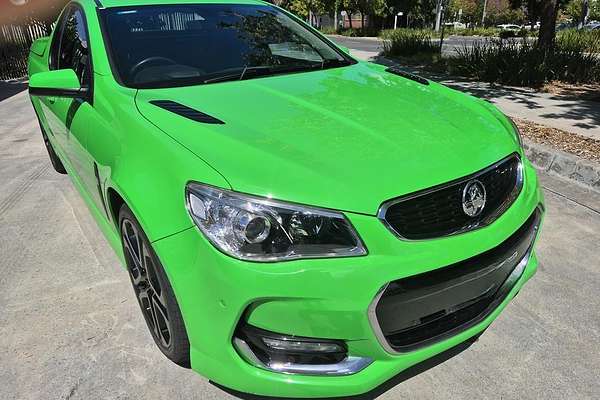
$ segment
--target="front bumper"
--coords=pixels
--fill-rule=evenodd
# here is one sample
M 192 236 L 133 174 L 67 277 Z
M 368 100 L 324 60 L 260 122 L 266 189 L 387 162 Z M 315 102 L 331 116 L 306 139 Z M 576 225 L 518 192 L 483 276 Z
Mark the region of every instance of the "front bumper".
M 385 348 L 372 325 L 368 311 L 376 296 L 387 283 L 450 265 L 485 252 L 497 246 L 516 231 L 543 201 L 532 165 L 525 160 L 525 180 L 522 192 L 513 205 L 495 222 L 487 227 L 465 234 L 432 240 L 410 242 L 398 240 L 376 217 L 346 213 L 367 246 L 370 255 L 361 257 L 296 261 L 268 264 L 239 261 L 226 256 L 214 249 L 194 227 L 153 244 L 162 261 L 173 287 L 183 315 L 191 346 L 192 368 L 220 385 L 239 391 L 275 397 L 335 397 L 359 394 L 375 388 L 407 368 L 426 360 L 479 334 L 493 321 L 536 270 L 537 260 L 533 250 L 520 276 L 500 303 L 477 323 L 449 337 L 413 351 L 398 353 Z M 240 321 L 246 321 L 252 325 L 269 331 L 308 337 L 339 339 L 345 340 L 350 356 L 367 357 L 373 362 L 358 373 L 345 376 L 317 376 L 275 373 L 253 366 L 239 355 L 232 343 L 234 332 Z

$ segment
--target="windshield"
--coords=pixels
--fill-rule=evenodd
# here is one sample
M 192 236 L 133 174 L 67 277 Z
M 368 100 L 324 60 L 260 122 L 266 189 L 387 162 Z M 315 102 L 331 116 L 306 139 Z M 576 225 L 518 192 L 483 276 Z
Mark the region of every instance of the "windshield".
M 166 87 L 211 83 L 285 73 L 344 66 L 354 62 L 317 35 L 277 8 L 266 5 L 218 4 L 200 4 L 196 5 L 171 5 L 111 8 L 103 12 L 103 23 L 112 64 L 119 80 L 126 86 L 139 88 Z

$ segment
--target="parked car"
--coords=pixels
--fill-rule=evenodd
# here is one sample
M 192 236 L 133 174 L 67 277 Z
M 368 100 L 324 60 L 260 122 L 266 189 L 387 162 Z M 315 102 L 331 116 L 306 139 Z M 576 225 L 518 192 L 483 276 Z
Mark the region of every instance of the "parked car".
M 459 22 L 446 22 L 444 25 L 449 28 L 456 29 L 466 29 L 466 24 Z
M 433 362 L 475 342 L 538 268 L 534 247 L 544 212 L 544 202 L 534 168 L 524 155 L 517 127 L 492 104 L 398 69 L 359 61 L 289 12 L 262 1 L 244 0 L 222 3 L 200 0 L 74 0 L 65 7 L 51 36 L 33 42 L 29 60 L 29 92 L 52 164 L 57 172 L 68 173 L 106 238 L 126 268 L 149 331 L 158 348 L 176 364 L 193 369 L 222 387 L 270 397 L 346 397 L 372 390 L 413 365 Z M 61 279 L 60 265 L 55 266 L 56 279 Z
M 506 31 L 517 32 L 521 30 L 521 26 L 520 25 L 510 24 L 500 24 L 502 25 L 497 25 L 497 28 L 499 28 L 503 31 Z
M 583 29 L 588 30 L 599 30 L 600 28 L 600 23 L 596 22 L 591 22 L 593 23 L 589 23 L 584 26 Z
M 523 25 L 522 28 L 528 30 L 539 30 L 541 25 L 540 21 L 538 21 L 533 24 L 533 25 L 530 23 Z

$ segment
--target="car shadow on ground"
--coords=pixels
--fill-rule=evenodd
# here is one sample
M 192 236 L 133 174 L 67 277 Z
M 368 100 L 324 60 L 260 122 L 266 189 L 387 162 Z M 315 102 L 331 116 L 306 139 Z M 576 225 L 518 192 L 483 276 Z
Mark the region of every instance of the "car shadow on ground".
M 27 79 L 16 79 L 14 80 L 4 81 L 0 81 L 0 102 L 13 96 L 27 89 Z
M 369 392 L 359 395 L 320 399 L 323 400 L 333 400 L 337 399 L 342 400 L 372 400 L 377 398 L 401 383 L 418 375 L 438 365 L 463 352 L 476 342 L 483 332 L 437 355 L 403 371 Z M 256 395 L 236 391 L 222 386 L 216 383 L 211 381 L 212 384 L 231 395 L 243 400 L 283 400 L 286 398 Z M 314 398 L 308 399 L 294 398 L 294 400 L 320 400 Z

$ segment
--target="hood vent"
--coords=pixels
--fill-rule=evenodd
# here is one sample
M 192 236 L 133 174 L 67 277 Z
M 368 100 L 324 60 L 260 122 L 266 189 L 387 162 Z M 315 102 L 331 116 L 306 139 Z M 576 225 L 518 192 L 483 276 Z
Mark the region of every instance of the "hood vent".
M 426 79 L 417 75 L 404 71 L 396 67 L 390 67 L 386 69 L 386 73 L 387 72 L 406 78 L 414 81 L 424 85 L 429 85 L 429 81 Z
M 156 106 L 184 117 L 198 122 L 210 124 L 224 124 L 224 122 L 207 114 L 201 112 L 176 102 L 168 100 L 154 100 L 149 102 Z

